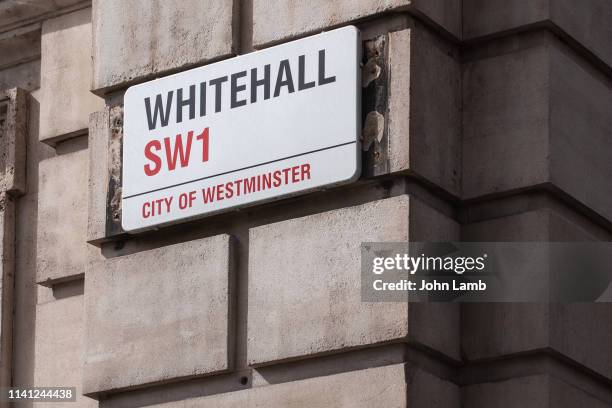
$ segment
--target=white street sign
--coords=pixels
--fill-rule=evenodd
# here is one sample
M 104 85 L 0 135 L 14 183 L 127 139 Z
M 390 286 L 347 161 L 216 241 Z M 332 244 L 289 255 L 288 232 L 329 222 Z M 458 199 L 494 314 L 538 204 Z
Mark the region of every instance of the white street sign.
M 125 95 L 123 150 L 122 223 L 125 231 L 134 231 L 284 197 L 356 180 L 360 171 L 360 86 L 359 81 L 360 41 L 356 27 L 346 27 L 169 76 L 129 88 Z

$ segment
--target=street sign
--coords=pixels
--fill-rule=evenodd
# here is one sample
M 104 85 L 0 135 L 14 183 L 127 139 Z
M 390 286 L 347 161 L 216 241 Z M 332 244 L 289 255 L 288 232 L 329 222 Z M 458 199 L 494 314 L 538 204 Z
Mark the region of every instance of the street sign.
M 359 82 L 360 42 L 356 27 L 345 27 L 130 87 L 124 97 L 123 171 L 122 190 L 122 228 L 127 231 L 137 231 L 314 190 L 357 180 L 360 170 L 360 86 Z

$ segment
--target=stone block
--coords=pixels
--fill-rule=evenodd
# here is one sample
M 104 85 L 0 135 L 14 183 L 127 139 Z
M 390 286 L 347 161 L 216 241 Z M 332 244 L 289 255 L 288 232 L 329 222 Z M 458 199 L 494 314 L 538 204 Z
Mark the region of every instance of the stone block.
M 607 64 L 612 66 L 612 46 L 609 39 L 612 35 L 612 27 L 607 23 L 612 17 L 612 4 L 606 0 L 594 0 L 579 2 L 568 0 L 539 0 L 527 2 L 519 0 L 464 0 L 463 5 L 463 35 L 465 40 L 469 40 L 498 33 L 527 27 L 538 24 L 561 30 L 601 59 Z
M 85 148 L 43 160 L 39 165 L 39 187 L 37 245 L 37 282 L 46 285 L 84 275 L 87 264 L 87 194 L 88 172 L 88 153 Z
M 345 0 L 337 1 L 315 0 L 309 3 L 286 0 L 277 1 L 272 8 L 266 0 L 253 0 L 253 43 L 256 48 L 310 34 L 384 14 L 409 11 L 430 20 L 455 36 L 460 37 L 461 17 L 461 2 L 454 0 L 447 1 L 439 0 Z
M 579 407 L 600 408 L 610 408 L 612 405 L 612 401 L 609 396 L 609 392 L 607 392 L 607 397 L 601 398 L 602 395 L 594 395 L 588 390 L 584 390 L 580 388 L 560 379 L 550 376 L 550 407 L 569 408 Z
M 60 403 L 56 402 L 46 403 L 42 402 L 36 403 L 36 407 L 76 407 L 81 408 L 98 406 L 96 401 L 82 395 L 81 382 L 84 324 L 83 295 L 78 295 L 36 305 L 35 367 L 34 374 L 34 386 L 41 387 L 49 386 L 76 387 L 77 402 Z
M 407 366 L 408 386 L 408 402 L 407 407 L 434 407 L 457 408 L 463 407 L 460 388 L 455 384 L 408 364 Z
M 298 407 L 321 408 L 369 408 L 374 406 L 389 408 L 408 408 L 407 399 L 410 392 L 407 385 L 406 368 L 404 364 L 391 365 L 325 376 L 225 393 L 208 397 L 196 398 L 175 402 L 153 405 L 152 408 L 209 408 L 276 407 L 281 408 Z
M 0 89 L 8 89 L 18 87 L 28 91 L 33 91 L 40 88 L 40 60 L 32 60 L 34 61 L 25 62 L 0 70 Z
M 454 0 L 412 0 L 411 8 L 411 12 L 415 15 L 427 20 L 440 27 L 458 39 L 462 38 L 462 19 L 463 5 L 462 1 Z
M 226 371 L 232 368 L 231 350 L 233 320 L 230 308 L 233 257 L 230 235 L 219 235 L 128 255 L 94 261 L 85 278 L 86 340 L 83 382 L 84 394 L 95 394 Z
M 527 351 L 541 350 L 550 345 L 550 330 L 548 326 L 550 322 L 550 305 L 545 303 L 499 303 L 473 304 L 462 304 L 462 344 L 466 359 L 473 361 L 482 359 L 499 358 Z
M 509 408 L 518 406 L 525 407 L 542 408 L 550 406 L 549 395 L 550 391 L 548 375 L 539 375 L 534 376 L 515 378 L 499 382 L 469 385 L 463 388 L 464 404 L 465 408 L 481 408 L 494 406 L 501 408 Z
M 238 19 L 236 8 L 239 2 L 228 0 L 205 2 L 197 0 L 187 0 L 176 3 L 161 1 L 138 0 L 127 2 L 120 0 L 93 0 L 93 54 L 94 70 L 92 87 L 95 92 L 102 93 L 172 71 L 186 68 L 231 55 L 235 50 L 235 30 Z
M 363 127 L 365 176 L 402 172 L 411 174 L 437 185 L 453 195 L 459 196 L 461 192 L 460 166 L 461 160 L 460 64 L 456 48 L 440 40 L 430 33 L 420 23 L 414 22 L 410 29 L 390 33 L 365 43 L 364 89 L 364 123 Z M 372 112 L 365 112 L 370 109 L 375 109 L 376 117 L 381 123 L 382 135 L 370 135 Z M 387 58 L 379 58 L 380 53 Z
M 592 240 L 593 236 L 548 207 L 516 214 L 469 223 L 462 227 L 462 237 L 463 241 L 482 242 L 526 242 L 571 241 Z M 559 235 L 554 232 L 559 230 L 566 232 Z
M 612 36 L 612 28 L 608 22 L 612 17 L 612 4 L 606 0 L 593 0 L 577 3 L 570 0 L 550 0 L 550 19 L 554 25 L 559 27 L 565 32 L 609 66 L 612 66 L 612 45 L 609 41 Z
M 96 244 L 113 237 L 123 234 L 121 226 L 121 216 L 122 138 L 123 109 L 119 106 L 106 109 L 102 111 L 93 113 L 90 117 L 89 134 L 89 171 L 87 241 Z
M 21 22 L 36 20 L 48 15 L 59 11 L 63 8 L 75 6 L 83 0 L 61 0 L 57 1 L 39 0 L 28 0 L 26 1 L 6 1 L 0 2 L 0 28 L 8 28 L 17 25 Z
M 21 64 L 25 62 L 35 60 L 40 58 L 41 36 L 40 25 L 30 25 L 25 27 L 13 30 L 8 32 L 0 33 L 0 53 L 3 57 L 0 63 L 0 70 L 4 70 L 10 67 Z
M 52 145 L 59 141 L 80 133 L 85 133 L 88 126 L 88 120 L 89 114 L 104 107 L 104 100 L 89 92 L 92 76 L 91 53 L 92 44 L 91 37 L 91 9 L 87 8 L 44 21 L 42 29 L 41 52 L 41 96 L 39 140 Z
M 460 168 L 461 162 L 461 113 L 459 108 L 461 104 L 460 65 L 457 50 L 452 46 L 442 42 L 417 23 L 413 29 L 389 33 L 390 74 L 389 93 L 389 134 L 391 154 L 390 171 L 407 171 L 443 188 L 451 194 L 459 197 L 461 188 Z
M 571 303 L 569 304 L 551 304 L 549 325 L 550 329 L 550 347 L 571 359 L 612 380 L 612 352 L 609 346 L 612 342 L 612 333 L 606 325 L 612 318 L 612 303 Z
M 463 125 L 463 197 L 469 199 L 520 189 L 549 186 L 564 192 L 607 219 L 612 221 L 612 186 L 607 181 L 612 173 L 612 144 L 607 136 L 612 132 L 612 118 L 606 112 L 612 111 L 612 89 L 604 76 L 587 66 L 570 50 L 552 35 L 543 33 L 536 35 L 520 36 L 496 49 L 485 49 L 469 54 L 463 73 L 464 104 Z
M 609 180 L 612 175 L 612 140 L 610 136 L 612 129 L 612 81 L 588 65 L 565 47 L 556 47 L 551 49 L 550 60 L 550 132 L 549 153 L 550 179 L 553 184 L 609 220 L 612 220 L 612 185 Z
M 20 196 L 26 192 L 26 142 L 28 122 L 27 121 L 27 97 L 26 92 L 19 88 L 15 88 L 4 92 L 0 92 L 0 139 L 3 143 L 0 147 L 0 192 L 9 194 L 13 196 Z
M 414 302 L 409 305 L 409 341 L 418 347 L 422 346 L 444 353 L 446 357 L 457 361 L 461 361 L 461 343 L 460 339 L 461 327 L 461 312 L 460 305 L 456 303 Z M 441 239 L 434 239 L 433 242 L 445 241 Z
M 519 0 L 464 0 L 463 5 L 463 38 L 467 40 L 510 30 L 527 25 L 545 21 L 550 18 L 550 14 L 549 3 L 556 1 L 554 0 L 537 0 L 526 3 Z
M 40 88 L 40 64 L 41 34 L 40 24 L 34 24 L 8 31 L 0 33 L 0 55 L 2 55 L 0 62 L 0 94 L 6 90 L 17 87 L 27 91 L 33 91 Z M 5 2 L 0 5 L 0 27 L 3 15 L 2 11 L 3 5 L 10 3 L 17 4 L 14 2 Z
M 460 327 L 460 305 L 455 303 L 419 303 L 410 303 L 409 312 L 409 341 L 443 353 L 448 357 L 457 361 L 461 361 Z M 447 242 L 458 241 L 460 234 L 460 226 L 455 220 L 446 217 L 431 208 L 420 200 L 414 199 L 410 201 L 410 213 L 414 216 L 410 218 L 409 232 L 410 240 L 417 242 Z
M 442 240 L 453 235 L 456 225 L 442 215 L 406 195 L 402 195 L 365 204 L 262 226 L 251 229 L 249 235 L 249 271 L 248 296 L 249 300 L 247 354 L 249 364 L 255 365 L 359 347 L 364 347 L 383 342 L 409 340 L 409 304 L 387 302 L 369 303 L 361 301 L 360 276 L 360 243 L 365 242 L 400 242 L 427 236 L 411 221 L 419 218 L 430 219 L 429 227 L 432 231 L 445 230 Z M 442 349 L 448 354 L 453 354 L 454 350 Z
M 612 379 L 612 353 L 608 345 L 612 342 L 612 334 L 605 323 L 612 318 L 612 303 L 528 303 L 516 304 L 502 303 L 480 304 L 462 304 L 461 317 L 462 348 L 465 358 L 470 361 L 488 359 L 538 350 L 552 349 L 604 376 Z M 529 212 L 476 223 L 463 227 L 463 239 L 469 241 L 497 241 L 502 242 L 519 241 L 590 241 L 595 238 L 587 231 L 561 215 L 547 208 Z M 550 271 L 554 271 L 553 259 L 549 264 Z
M 109 154 L 109 142 L 110 138 L 109 119 L 109 114 L 108 110 L 91 113 L 89 120 L 88 145 L 89 161 L 88 204 L 87 241 L 90 242 L 95 240 L 104 238 L 106 235 L 108 195 L 109 185 L 109 162 L 108 158 Z
M 549 177 L 548 161 L 549 111 L 549 55 L 543 43 L 528 48 L 467 62 L 463 68 L 464 111 L 463 116 L 463 194 L 466 199 L 545 182 Z
M 0 195 L 0 298 L 0 387 L 11 387 L 12 371 L 13 318 L 14 308 L 14 285 L 16 240 L 15 235 L 15 204 L 13 198 L 3 192 Z
M 533 408 L 553 407 L 558 408 L 582 407 L 605 408 L 610 407 L 610 405 L 590 394 L 549 374 L 543 374 L 509 379 L 503 381 L 470 385 L 462 389 L 465 408 L 485 408 L 489 407 L 508 408 L 518 407 Z
M 37 194 L 39 190 L 39 163 L 48 158 L 54 157 L 57 153 L 55 148 L 40 142 L 38 137 L 40 104 L 40 88 L 29 93 L 27 97 L 28 119 L 28 129 L 26 139 L 26 194 L 31 201 L 33 195 L 37 202 Z M 32 213 L 35 219 L 37 215 L 37 203 Z M 36 223 L 30 223 L 33 227 L 35 235 L 37 227 Z M 32 261 L 36 262 L 35 251 Z M 35 238 L 31 242 L 36 243 Z M 36 244 L 32 249 L 36 250 Z
M 36 274 L 36 222 L 32 221 L 36 219 L 37 209 L 37 193 L 29 193 L 19 199 L 16 208 L 15 233 L 19 240 L 15 242 L 15 267 L 19 272 L 14 278 L 13 321 L 12 329 L 13 333 L 12 345 L 13 351 L 12 361 L 13 367 L 11 375 L 13 386 L 21 386 L 27 384 L 31 384 L 35 361 L 34 352 L 35 348 L 34 321 L 31 317 L 35 312 L 37 300 L 37 285 L 33 284 Z

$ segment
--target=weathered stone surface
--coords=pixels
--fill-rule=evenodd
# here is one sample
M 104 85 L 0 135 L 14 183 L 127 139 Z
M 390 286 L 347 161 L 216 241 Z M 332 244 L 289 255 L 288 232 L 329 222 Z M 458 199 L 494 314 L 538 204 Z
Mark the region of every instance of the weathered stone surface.
M 87 245 L 86 241 L 87 221 L 87 206 L 88 154 L 86 149 L 72 151 L 41 161 L 39 165 L 39 195 L 37 245 L 37 282 L 44 285 L 81 275 L 85 272 L 87 261 Z
M 352 243 L 366 239 L 456 240 L 458 225 L 428 206 L 463 215 L 463 208 L 497 204 L 544 189 L 554 200 L 572 202 L 562 214 L 547 209 L 465 225 L 463 238 L 480 240 L 590 240 L 602 238 L 583 226 L 608 225 L 593 212 L 612 220 L 610 178 L 610 77 L 600 60 L 609 61 L 610 16 L 607 1 L 534 0 L 530 3 L 465 0 L 463 10 L 491 29 L 468 39 L 500 33 L 498 39 L 473 41 L 468 47 L 443 40 L 440 25 L 453 34 L 462 30 L 460 0 L 342 0 L 301 4 L 295 1 L 234 0 L 181 2 L 98 0 L 98 93 L 104 93 L 109 107 L 119 103 L 127 85 L 232 55 L 237 49 L 233 30 L 240 24 L 240 52 L 251 49 L 251 22 L 255 22 L 255 45 L 260 48 L 355 21 L 367 38 L 380 34 L 387 39 L 388 107 L 374 118 L 374 130 L 385 129 L 389 169 L 355 185 L 166 229 L 103 245 L 106 257 L 212 234 L 237 233 L 240 280 L 234 294 L 228 267 L 223 280 L 211 276 L 208 260 L 192 265 L 202 248 L 155 250 L 97 262 L 86 295 L 98 316 L 89 322 L 94 354 L 87 379 L 102 408 L 146 407 L 166 401 L 165 406 L 263 407 L 512 406 L 603 406 L 593 388 L 606 388 L 612 375 L 608 305 L 458 305 L 440 304 L 374 305 L 360 303 Z M 64 88 L 52 97 L 31 98 L 27 159 L 28 195 L 16 199 L 18 219 L 14 302 L 3 294 L 10 289 L 10 217 L 0 215 L 3 259 L 0 346 L 0 384 L 32 385 L 80 385 L 84 334 L 81 295 L 54 300 L 49 297 L 86 271 L 85 240 L 98 243 L 119 237 L 114 228 L 120 194 L 120 148 L 118 116 L 100 105 L 93 117 L 88 151 L 67 152 L 75 139 L 58 142 L 58 158 L 53 148 L 38 142 L 38 109 L 71 109 L 42 119 L 64 125 L 75 109 L 65 106 Z M 28 90 L 39 88 L 38 28 L 6 43 L 6 5 L 37 8 L 36 13 L 55 13 L 56 6 L 81 0 L 0 0 L 0 89 L 22 83 Z M 466 386 L 466 394 L 435 375 L 461 379 L 476 371 L 484 384 Z M 510 380 L 511 376 L 544 373 L 556 365 L 578 377 L 576 382 L 548 375 Z M 556 35 L 536 35 L 539 22 L 558 35 L 561 29 L 578 41 L 562 47 Z M 11 304 L 14 308 L 14 354 L 4 355 Z M 211 308 L 208 294 L 224 292 L 214 286 L 224 281 L 227 299 Z M 68 39 L 57 53 L 79 54 Z M 262 372 L 266 384 L 252 382 L 250 372 Z M 89 176 L 88 217 L 84 213 L 87 172 Z M 220 334 L 214 341 L 201 340 L 212 329 Z M 35 281 L 39 280 L 55 289 L 39 288 L 38 306 Z M 462 77 L 458 47 L 468 63 Z M 0 159 L 1 190 L 8 180 Z M 406 361 L 411 363 L 373 369 L 365 368 Z M 393 198 L 342 209 L 384 196 Z M 414 192 L 421 201 L 396 195 Z M 437 375 L 417 369 L 422 362 Z M 235 322 L 230 298 L 238 303 Z M 462 165 L 469 167 L 462 187 Z M 329 209 L 335 211 L 290 220 Z M 62 86 L 72 88 L 71 77 Z M 20 19 L 40 18 L 33 13 Z
M 520 406 L 525 407 L 541 408 L 550 406 L 550 384 L 548 375 L 537 375 L 539 376 L 521 377 L 499 382 L 470 385 L 463 388 L 464 404 L 465 408 L 482 408 L 494 406 L 501 408 L 508 408 Z
M 217 408 L 268 407 L 283 408 L 298 407 L 321 408 L 368 408 L 373 407 L 398 408 L 407 408 L 407 397 L 410 392 L 408 388 L 404 364 L 386 366 L 367 369 L 291 382 L 259 387 L 241 391 L 226 393 L 210 397 L 196 398 L 151 406 L 157 408 Z
M 389 120 L 390 172 L 409 171 L 445 189 L 451 194 L 459 196 L 461 187 L 460 170 L 461 156 L 460 67 L 457 51 L 451 46 L 442 42 L 417 23 L 413 29 L 389 33 L 389 68 L 390 72 L 389 93 Z
M 365 51 L 363 106 L 364 122 L 363 126 L 364 176 L 368 177 L 400 172 L 408 173 L 424 179 L 443 188 L 453 195 L 460 196 L 461 190 L 460 170 L 461 156 L 460 67 L 457 50 L 453 46 L 440 41 L 417 22 L 413 22 L 410 29 L 393 32 L 366 42 L 364 47 Z
M 612 143 L 610 139 L 612 132 L 612 80 L 584 64 L 582 60 L 564 47 L 551 48 L 550 61 L 550 146 L 549 150 L 550 176 L 552 183 L 608 219 L 612 221 L 612 184 L 610 180 L 612 173 Z
M 552 0 L 537 0 L 526 3 L 519 0 L 464 0 L 463 5 L 463 35 L 466 40 L 509 30 L 526 25 L 547 20 L 550 16 L 550 11 L 549 4 Z
M 27 121 L 27 95 L 21 88 L 15 88 L 4 92 L 0 92 L 0 139 L 2 143 L 0 147 L 0 192 L 5 192 L 13 196 L 18 196 L 24 194 L 26 190 L 26 137 L 28 124 Z
M 124 87 L 131 83 L 173 70 L 177 70 L 230 55 L 234 52 L 234 25 L 238 20 L 235 10 L 236 2 L 229 0 L 210 2 L 203 2 L 196 0 L 187 0 L 176 3 L 160 1 L 138 0 L 127 2 L 116 0 L 93 0 L 93 30 L 94 36 L 93 51 L 94 71 L 92 89 L 100 94 L 111 88 Z
M 360 243 L 381 241 L 400 242 L 420 234 L 410 223 L 412 219 L 430 217 L 432 230 L 436 230 L 437 224 L 451 229 L 453 224 L 440 214 L 422 205 L 412 203 L 417 202 L 404 195 L 362 205 L 262 226 L 249 230 L 249 286 L 248 341 L 247 352 L 249 364 L 260 364 L 389 341 L 404 341 L 408 339 L 409 312 L 407 303 L 361 303 L 360 280 Z
M 18 87 L 28 91 L 32 91 L 38 89 L 40 86 L 40 60 L 35 60 L 16 65 L 0 70 L 0 89 L 8 89 Z
M 468 62 L 463 67 L 464 108 L 463 121 L 463 196 L 469 198 L 545 182 L 549 176 L 547 157 L 549 128 L 548 118 L 549 110 L 549 60 L 546 48 L 542 45 Z
M 41 33 L 40 24 L 35 24 L 5 32 L 0 32 L 0 54 L 2 57 L 0 60 L 0 93 L 6 90 L 17 87 L 21 88 L 28 91 L 32 91 L 40 87 L 40 31 Z M 0 21 L 3 19 L 2 6 L 12 2 L 6 1 L 0 4 Z
M 568 224 L 565 221 L 549 209 L 544 208 L 537 210 L 529 211 L 503 217 L 495 218 L 483 221 L 470 223 L 462 227 L 462 239 L 466 241 L 481 242 L 521 242 L 525 241 L 542 242 L 552 241 L 554 238 L 551 234 L 554 224 Z M 581 231 L 580 237 L 589 236 Z M 579 230 L 574 228 L 574 238 Z
M 15 205 L 12 197 L 1 191 L 0 196 L 0 286 L 0 387 L 7 387 L 11 385 L 12 373 L 13 312 L 14 292 L 15 256 Z
M 465 351 L 465 357 L 469 360 L 476 360 L 497 357 L 514 354 L 529 350 L 540 350 L 546 348 L 550 343 L 550 332 L 548 326 L 550 319 L 550 308 L 548 304 L 542 303 L 535 304 L 531 303 L 509 304 L 489 303 L 485 304 L 462 304 L 462 345 Z
M 152 383 L 221 372 L 231 368 L 232 317 L 230 311 L 230 294 L 232 263 L 231 238 L 227 235 L 219 235 L 137 253 L 93 262 L 86 276 L 85 292 L 86 314 L 86 344 L 83 385 L 85 394 L 94 394 Z
M 601 408 L 610 408 L 612 405 L 612 400 L 608 396 L 605 400 L 599 398 L 589 392 L 572 385 L 568 385 L 567 381 L 560 380 L 550 375 L 550 407 L 571 408 L 578 407 Z
M 608 181 L 612 170 L 612 147 L 607 138 L 612 130 L 612 118 L 606 112 L 612 111 L 612 90 L 608 79 L 584 65 L 570 50 L 551 35 L 542 34 L 519 38 L 494 50 L 487 50 L 479 55 L 472 54 L 464 67 L 463 174 L 463 196 L 469 199 L 501 192 L 546 184 L 555 186 L 606 218 L 612 219 L 612 187 Z
M 253 42 L 256 47 L 262 47 L 268 44 L 291 39 L 301 35 L 307 34 L 329 29 L 344 24 L 372 17 L 381 14 L 408 11 L 424 16 L 453 34 L 460 38 L 461 16 L 461 5 L 459 1 L 453 0 L 446 1 L 436 0 L 346 0 L 336 1 L 316 0 L 312 2 L 297 2 L 289 0 L 276 1 L 273 7 L 264 0 L 253 0 Z
M 88 211 L 87 236 L 87 242 L 89 242 L 106 237 L 107 211 L 107 200 L 109 176 L 108 167 L 109 169 L 108 151 L 110 137 L 109 124 L 109 114 L 108 110 L 101 111 L 92 113 L 89 118 L 88 147 L 89 155 Z
M 453 303 L 419 303 L 410 303 L 409 312 L 409 341 L 436 350 L 457 361 L 461 360 L 461 343 L 457 340 L 460 336 L 460 305 Z M 421 201 L 413 198 L 410 202 L 410 211 L 409 240 L 417 242 L 450 242 L 459 240 L 460 234 L 460 225 L 454 220 L 444 216 Z
M 460 305 L 455 303 L 426 303 L 417 302 L 409 304 L 409 341 L 418 346 L 423 346 L 443 353 L 449 358 L 459 361 L 462 359 L 461 354 L 461 342 L 457 339 L 460 339 L 461 327 Z M 444 241 L 448 241 L 443 239 L 434 239 L 433 242 Z
M 36 245 L 37 236 L 38 190 L 38 163 L 42 158 L 54 153 L 54 149 L 39 142 L 37 133 L 38 129 L 38 105 L 39 91 L 34 91 L 28 95 L 27 100 L 28 109 L 27 156 L 27 193 L 16 201 L 15 250 L 15 266 L 16 270 L 14 287 L 13 348 L 13 360 L 12 381 L 13 386 L 29 386 L 33 383 L 35 358 L 35 318 L 37 299 L 37 290 L 41 288 L 35 283 L 36 277 L 37 250 Z M 23 408 L 31 408 L 26 403 Z
M 612 353 L 608 345 L 612 342 L 612 332 L 600 322 L 612 319 L 612 303 L 573 303 L 569 304 L 551 303 L 535 303 L 514 304 L 493 303 L 489 304 L 462 304 L 462 349 L 467 360 L 487 359 L 525 352 L 550 348 L 603 375 L 612 378 Z M 472 224 L 464 227 L 463 239 L 470 241 L 497 241 L 502 242 L 519 241 L 589 241 L 595 239 L 588 232 L 553 211 L 544 209 Z M 550 270 L 554 273 L 554 268 L 549 266 Z
M 543 23 L 561 29 L 608 64 L 612 66 L 612 46 L 609 40 L 612 35 L 612 28 L 608 22 L 612 17 L 612 4 L 606 0 L 594 0 L 578 2 L 567 0 L 539 0 L 527 2 L 519 0 L 464 0 L 463 5 L 463 29 L 464 39 L 468 40 L 539 23 Z
M 503 381 L 471 385 L 463 387 L 464 407 L 469 408 L 486 408 L 490 407 L 507 408 L 521 407 L 532 408 L 552 407 L 559 408 L 589 407 L 598 408 L 606 408 L 611 406 L 588 393 L 548 374 L 543 374 L 524 377 L 514 378 Z
M 462 34 L 462 11 L 463 6 L 462 1 L 452 0 L 412 0 L 412 6 L 411 10 L 414 15 L 421 16 L 439 26 L 460 40 Z
M 81 382 L 84 324 L 83 295 L 77 295 L 37 305 L 36 312 L 35 372 L 34 386 L 42 387 L 53 386 L 76 387 L 77 401 L 64 403 L 37 403 L 36 407 L 98 407 L 97 401 L 81 395 Z
M 45 159 L 53 157 L 57 155 L 56 150 L 52 147 L 39 141 L 38 134 L 39 125 L 40 97 L 40 89 L 38 89 L 27 94 L 27 114 L 28 120 L 26 136 L 26 195 L 39 192 L 39 163 Z M 30 222 L 33 227 L 34 237 L 32 241 L 35 250 L 37 223 L 32 221 L 37 218 L 37 205 L 34 205 L 34 211 L 29 213 L 34 217 Z M 36 259 L 36 250 L 32 259 L 35 265 Z M 69 145 L 72 141 L 67 141 Z
M 104 106 L 104 101 L 89 91 L 92 73 L 91 60 L 91 9 L 84 9 L 45 21 L 42 29 L 41 52 L 41 92 L 40 125 L 39 136 L 40 140 L 53 145 L 58 141 L 79 133 L 84 133 L 88 126 L 88 117 L 90 113 L 100 109 Z
M 610 321 L 612 317 L 612 303 L 572 303 L 570 304 L 552 304 L 550 308 L 550 346 L 570 358 L 607 377 L 612 380 L 612 352 L 609 346 L 612 342 L 612 333 L 604 322 Z
M 434 375 L 408 364 L 407 366 L 408 388 L 408 402 L 407 407 L 434 407 L 457 408 L 462 407 L 461 392 L 459 387 L 451 382 L 439 378 Z
M 121 106 L 106 109 L 102 111 L 93 113 L 90 117 L 89 132 L 89 185 L 87 238 L 88 242 L 99 243 L 105 240 L 123 233 L 121 226 L 121 180 L 122 162 L 121 153 L 123 130 L 122 132 L 123 111 Z
M 7 32 L 0 33 L 0 55 L 2 55 L 2 59 L 0 62 L 0 71 L 7 68 L 40 58 L 41 37 L 40 25 L 29 25 L 29 26 Z
M 65 8 L 77 5 L 79 3 L 83 3 L 83 0 L 56 0 L 52 1 L 44 0 L 5 0 L 0 3 L 0 28 L 18 25 L 25 22 L 38 20 Z

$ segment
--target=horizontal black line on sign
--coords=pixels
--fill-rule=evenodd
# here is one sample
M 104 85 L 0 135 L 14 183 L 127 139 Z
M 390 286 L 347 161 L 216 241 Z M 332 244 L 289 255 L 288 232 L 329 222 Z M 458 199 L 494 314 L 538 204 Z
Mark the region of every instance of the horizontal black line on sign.
M 253 165 L 217 174 L 199 178 L 168 186 L 127 196 L 122 197 L 122 199 L 126 199 L 135 197 L 155 192 L 160 191 L 179 186 L 195 182 L 212 178 L 237 172 L 261 166 L 285 160 L 309 154 L 327 150 L 351 144 L 356 143 L 356 141 L 347 142 L 335 145 L 298 154 L 277 159 L 266 162 Z

